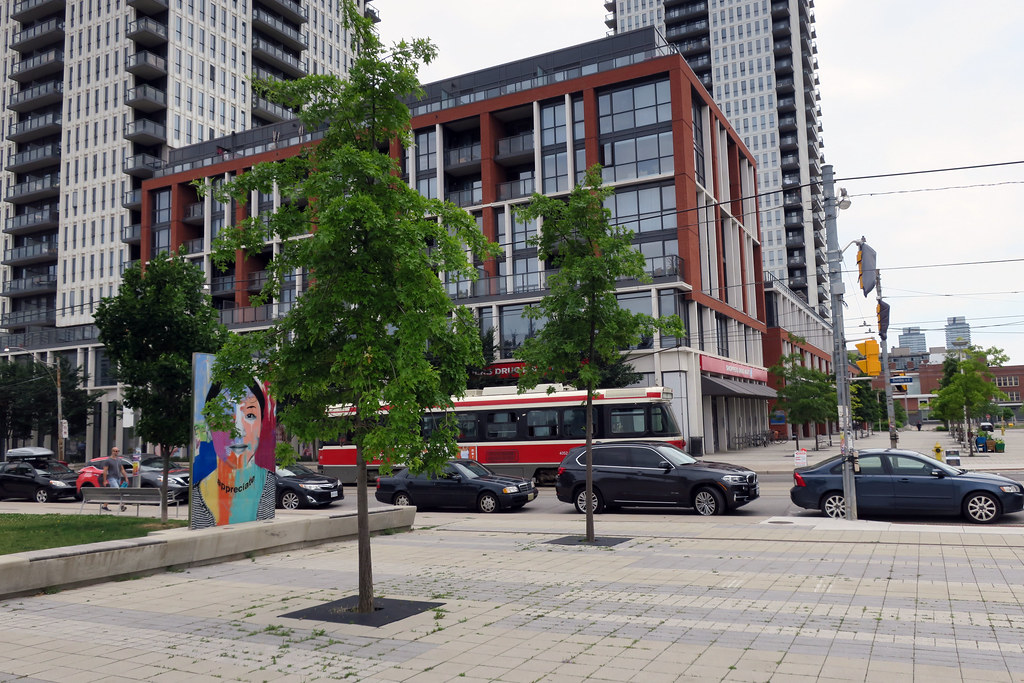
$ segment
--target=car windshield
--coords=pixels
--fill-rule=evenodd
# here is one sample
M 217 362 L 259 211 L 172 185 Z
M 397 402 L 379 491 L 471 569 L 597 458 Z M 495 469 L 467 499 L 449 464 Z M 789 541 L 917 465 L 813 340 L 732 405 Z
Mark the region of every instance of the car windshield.
M 28 463 L 36 470 L 43 473 L 54 474 L 66 474 L 74 471 L 62 463 L 52 460 L 29 460 Z
M 475 461 L 466 460 L 464 461 L 457 461 L 451 463 L 458 473 L 470 479 L 473 479 L 494 474 L 484 466 Z
M 275 469 L 278 476 L 299 476 L 310 475 L 319 476 L 317 473 L 301 465 L 293 464 L 286 467 L 279 466 Z
M 697 460 L 681 449 L 671 444 L 661 444 L 656 447 L 657 451 L 674 465 L 683 465 L 695 463 Z

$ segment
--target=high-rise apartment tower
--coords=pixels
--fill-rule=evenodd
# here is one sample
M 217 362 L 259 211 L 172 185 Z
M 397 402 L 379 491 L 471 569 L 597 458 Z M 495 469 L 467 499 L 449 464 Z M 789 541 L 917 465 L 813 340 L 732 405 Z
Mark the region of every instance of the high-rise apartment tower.
M 608 12 L 605 23 L 617 33 L 655 25 L 687 61 L 756 159 L 764 272 L 783 282 L 818 313 L 829 319 L 830 300 L 825 239 L 821 167 L 823 163 L 813 7 L 813 0 L 608 0 L 603 4 Z

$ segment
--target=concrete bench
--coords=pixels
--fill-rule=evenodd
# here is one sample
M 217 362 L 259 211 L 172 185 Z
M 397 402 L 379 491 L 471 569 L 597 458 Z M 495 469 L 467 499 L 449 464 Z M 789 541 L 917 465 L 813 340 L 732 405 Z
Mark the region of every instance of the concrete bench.
M 161 492 L 159 488 L 146 487 L 138 488 L 133 487 L 123 488 L 83 486 L 81 490 L 82 496 L 82 501 L 79 512 L 81 513 L 86 503 L 126 505 L 135 505 L 137 516 L 139 512 L 138 505 L 161 505 Z M 172 498 L 169 491 L 168 496 L 168 505 L 175 505 L 175 516 L 178 517 L 179 501 Z

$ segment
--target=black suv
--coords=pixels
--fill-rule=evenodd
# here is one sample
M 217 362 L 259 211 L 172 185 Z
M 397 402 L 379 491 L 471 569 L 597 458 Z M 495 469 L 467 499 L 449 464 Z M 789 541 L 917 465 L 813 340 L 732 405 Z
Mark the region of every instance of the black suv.
M 692 507 L 699 515 L 719 515 L 746 504 L 760 496 L 756 472 L 730 464 L 699 461 L 674 445 L 662 442 L 633 441 L 593 444 L 593 494 L 590 504 L 595 513 L 621 506 L 657 506 Z M 556 495 L 560 501 L 573 504 L 578 512 L 586 512 L 586 453 L 584 445 L 572 449 L 559 467 L 556 479 Z

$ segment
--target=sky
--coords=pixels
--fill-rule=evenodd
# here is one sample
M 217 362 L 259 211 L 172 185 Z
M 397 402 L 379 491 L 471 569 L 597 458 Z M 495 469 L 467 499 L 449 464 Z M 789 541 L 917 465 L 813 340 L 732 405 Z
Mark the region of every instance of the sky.
M 1020 220 L 1024 207 L 1024 162 L 1024 144 L 1024 47 L 1019 27 L 1024 24 L 1024 3 L 1014 0 L 977 0 L 967 5 L 960 0 L 817 0 L 815 10 L 825 162 L 834 166 L 837 190 L 846 188 L 852 205 L 838 214 L 837 225 L 841 247 L 863 237 L 876 250 L 883 296 L 892 308 L 888 344 L 895 347 L 903 327 L 921 327 L 931 348 L 943 346 L 946 318 L 963 315 L 972 327 L 972 344 L 1005 350 L 1011 364 L 1024 364 L 1024 240 Z M 439 47 L 439 58 L 420 72 L 426 83 L 606 36 L 604 0 L 519 0 L 513 3 L 488 0 L 376 0 L 382 37 L 390 43 L 404 38 L 428 37 Z M 866 299 L 857 286 L 856 244 L 844 251 L 845 324 L 848 347 L 877 331 L 875 291 Z M 994 164 L 1006 165 L 947 172 L 896 174 Z

